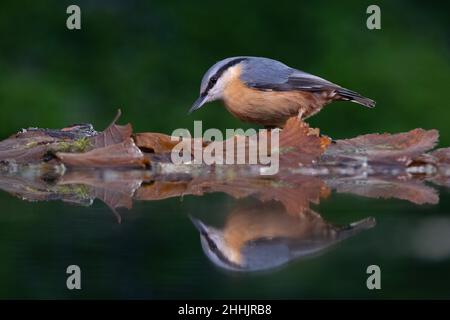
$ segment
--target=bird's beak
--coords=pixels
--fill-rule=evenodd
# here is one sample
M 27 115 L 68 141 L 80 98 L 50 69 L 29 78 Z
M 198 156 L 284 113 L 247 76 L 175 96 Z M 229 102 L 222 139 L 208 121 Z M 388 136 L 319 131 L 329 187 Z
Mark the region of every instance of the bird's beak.
M 203 222 L 198 219 L 195 218 L 189 215 L 189 217 L 195 227 L 201 234 L 206 233 L 207 233 L 207 228 L 203 223 Z
M 202 107 L 207 101 L 207 96 L 205 95 L 206 96 L 201 96 L 196 100 L 192 106 L 189 111 L 189 113 L 191 113 L 196 110 Z

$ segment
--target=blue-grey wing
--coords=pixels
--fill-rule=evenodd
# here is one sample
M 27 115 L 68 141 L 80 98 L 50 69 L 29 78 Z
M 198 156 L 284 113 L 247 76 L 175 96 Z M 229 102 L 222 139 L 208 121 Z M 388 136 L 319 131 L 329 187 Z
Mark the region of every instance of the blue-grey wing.
M 302 71 L 291 68 L 280 62 L 275 60 L 264 58 L 253 58 L 246 61 L 240 79 L 250 87 L 261 90 L 286 91 L 295 90 L 312 91 L 312 92 L 325 90 L 329 89 L 340 88 L 339 86 L 319 77 L 307 73 Z
M 266 58 L 253 57 L 249 57 L 244 63 L 242 72 L 240 78 L 244 82 L 249 86 L 255 87 L 261 86 L 278 85 L 282 84 L 286 82 L 293 71 L 293 69 L 278 61 Z

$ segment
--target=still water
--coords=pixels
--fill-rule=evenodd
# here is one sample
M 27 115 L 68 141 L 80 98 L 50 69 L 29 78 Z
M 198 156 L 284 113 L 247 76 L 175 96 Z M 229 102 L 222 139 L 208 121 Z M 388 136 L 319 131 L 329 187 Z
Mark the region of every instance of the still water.
M 137 173 L 90 172 L 70 172 L 59 179 L 44 178 L 31 174 L 2 174 L 0 184 L 0 235 L 0 298 L 112 298 L 116 299 L 207 298 L 374 298 L 450 298 L 450 195 L 447 188 L 416 179 L 405 180 L 364 178 L 350 181 L 328 180 L 301 176 L 281 181 L 239 178 L 235 176 L 215 181 L 197 179 L 180 182 L 160 179 Z M 378 265 L 381 271 L 381 290 L 369 290 L 365 282 L 369 276 L 366 272 L 369 265 Z M 78 265 L 81 269 L 81 290 L 67 290 L 68 265 Z

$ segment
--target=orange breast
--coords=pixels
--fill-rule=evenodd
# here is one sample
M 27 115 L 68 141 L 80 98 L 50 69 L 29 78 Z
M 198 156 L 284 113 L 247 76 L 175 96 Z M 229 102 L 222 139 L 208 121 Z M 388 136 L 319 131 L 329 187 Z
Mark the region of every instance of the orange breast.
M 229 247 L 233 249 L 236 257 L 240 257 L 240 253 L 243 246 L 256 239 L 264 239 L 285 238 L 299 241 L 321 235 L 321 233 L 331 230 L 331 228 L 319 215 L 307 214 L 303 216 L 294 216 L 287 214 L 285 208 L 281 205 L 277 203 L 268 203 L 265 208 L 255 204 L 249 206 L 243 205 L 239 205 L 229 213 L 224 230 L 224 238 Z
M 322 95 L 301 91 L 263 91 L 247 87 L 238 77 L 229 83 L 224 91 L 223 99 L 226 107 L 234 116 L 244 121 L 270 126 L 282 126 L 286 121 L 290 117 L 298 115 L 299 111 L 303 110 L 303 118 L 307 118 L 320 110 L 328 101 Z

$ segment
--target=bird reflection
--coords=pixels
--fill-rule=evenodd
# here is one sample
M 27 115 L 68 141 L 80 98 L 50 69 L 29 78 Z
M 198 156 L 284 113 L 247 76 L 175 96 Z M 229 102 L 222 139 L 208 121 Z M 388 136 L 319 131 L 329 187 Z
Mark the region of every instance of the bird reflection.
M 257 271 L 268 270 L 279 267 L 293 261 L 322 253 L 326 249 L 343 240 L 375 226 L 375 219 L 370 217 L 350 224 L 346 226 L 336 226 L 327 222 L 318 214 L 310 209 L 295 215 L 289 214 L 283 205 L 274 201 L 263 203 L 255 201 L 239 201 L 227 216 L 224 226 L 220 228 L 213 227 L 196 218 L 191 217 L 192 222 L 200 234 L 201 246 L 208 259 L 221 268 L 234 271 Z

